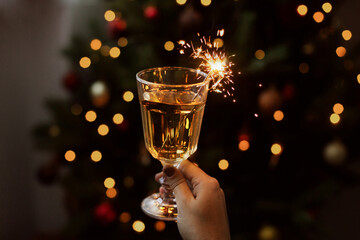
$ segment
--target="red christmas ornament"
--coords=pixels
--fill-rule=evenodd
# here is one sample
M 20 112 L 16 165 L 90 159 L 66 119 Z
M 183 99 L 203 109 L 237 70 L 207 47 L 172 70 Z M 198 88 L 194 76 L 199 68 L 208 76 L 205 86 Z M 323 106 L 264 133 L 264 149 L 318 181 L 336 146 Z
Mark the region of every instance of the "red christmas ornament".
M 157 18 L 159 14 L 159 13 L 158 9 L 154 6 L 149 6 L 145 8 L 144 12 L 144 16 L 148 19 L 152 20 Z
M 115 39 L 119 38 L 122 33 L 127 29 L 127 22 L 125 20 L 118 18 L 116 18 L 116 19 L 110 22 L 109 22 L 108 26 L 108 30 L 111 37 Z
M 288 84 L 283 88 L 282 92 L 284 100 L 290 100 L 294 98 L 295 94 L 295 88 L 292 84 Z
M 63 86 L 68 90 L 72 92 L 76 91 L 79 88 L 80 84 L 80 80 L 78 76 L 73 72 L 68 72 L 65 76 L 63 80 Z
M 116 218 L 116 213 L 112 205 L 108 202 L 102 202 L 94 209 L 94 213 L 96 220 L 103 224 L 107 224 L 113 222 Z

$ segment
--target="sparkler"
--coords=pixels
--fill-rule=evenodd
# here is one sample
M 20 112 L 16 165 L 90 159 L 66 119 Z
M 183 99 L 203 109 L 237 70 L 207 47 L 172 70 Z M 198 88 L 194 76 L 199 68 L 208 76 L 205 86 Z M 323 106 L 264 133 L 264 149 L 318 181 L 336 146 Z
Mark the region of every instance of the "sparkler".
M 220 93 L 224 93 L 224 97 L 233 96 L 233 95 L 230 91 L 234 91 L 234 87 L 227 88 L 226 84 L 227 85 L 233 84 L 233 79 L 232 81 L 233 73 L 232 68 L 235 64 L 229 60 L 229 59 L 235 55 L 227 56 L 226 54 L 222 49 L 223 42 L 219 37 L 213 41 L 211 41 L 211 37 L 206 38 L 198 33 L 199 38 L 201 45 L 196 47 L 192 42 L 186 43 L 183 39 L 178 42 L 181 47 L 180 54 L 184 54 L 186 49 L 191 49 L 192 51 L 190 57 L 194 59 L 200 59 L 201 61 L 199 69 L 207 73 L 207 78 L 203 81 L 211 80 L 212 84 L 209 91 L 214 91 Z M 217 31 L 217 36 L 223 37 L 224 33 L 224 29 Z

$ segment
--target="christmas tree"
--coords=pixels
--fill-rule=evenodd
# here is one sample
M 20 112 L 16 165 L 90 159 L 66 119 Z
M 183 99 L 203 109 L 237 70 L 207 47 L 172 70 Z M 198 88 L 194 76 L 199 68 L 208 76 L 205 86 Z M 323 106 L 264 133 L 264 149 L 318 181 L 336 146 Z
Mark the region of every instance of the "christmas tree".
M 295 0 L 256 1 L 218 0 L 189 1 L 185 0 L 162 1 L 150 0 L 113 0 L 106 2 L 103 21 L 88 21 L 91 34 L 75 36 L 63 53 L 73 65 L 62 81 L 69 94 L 68 99 L 48 99 L 46 103 L 53 121 L 36 126 L 34 132 L 37 148 L 51 151 L 54 156 L 39 169 L 39 179 L 45 183 L 57 182 L 62 184 L 66 197 L 64 204 L 69 214 L 69 219 L 61 234 L 65 237 L 80 239 L 180 239 L 175 223 L 155 220 L 146 216 L 140 209 L 140 203 L 145 196 L 157 191 L 159 186 L 154 180 L 154 174 L 161 171 L 161 163 L 151 157 L 144 146 L 140 112 L 137 97 L 135 74 L 144 68 L 164 66 L 182 66 L 196 68 L 198 63 L 178 52 L 178 40 L 196 41 L 198 34 L 209 36 L 227 52 L 236 55 L 231 59 L 236 65 L 233 88 L 235 102 L 221 94 L 209 93 L 197 152 L 190 158 L 210 175 L 217 178 L 226 195 L 232 239 L 326 239 L 326 232 L 317 226 L 317 212 L 329 196 L 335 195 L 338 188 L 359 179 L 359 173 L 351 169 L 358 155 L 357 143 L 352 140 L 359 129 L 360 114 L 357 110 L 359 103 L 359 44 L 349 50 L 348 43 L 352 36 L 351 31 L 337 22 L 333 9 L 339 7 L 341 1 L 326 2 L 317 0 L 305 3 Z M 216 36 L 218 29 L 224 29 L 225 36 Z

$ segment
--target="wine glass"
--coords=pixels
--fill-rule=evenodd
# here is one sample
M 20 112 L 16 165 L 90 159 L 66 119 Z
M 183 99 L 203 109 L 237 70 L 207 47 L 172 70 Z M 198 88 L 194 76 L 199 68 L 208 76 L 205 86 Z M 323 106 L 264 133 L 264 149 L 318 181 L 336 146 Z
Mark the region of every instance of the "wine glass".
M 163 166 L 168 165 L 178 167 L 181 161 L 185 160 L 196 151 L 200 132 L 203 115 L 209 87 L 209 82 L 205 73 L 195 69 L 179 67 L 160 67 L 142 70 L 136 74 L 139 99 L 141 108 L 143 130 L 146 148 L 154 158 L 159 160 Z M 176 201 L 172 191 L 165 191 L 165 194 L 154 193 L 143 200 L 141 206 L 144 212 L 148 215 L 157 219 L 175 221 L 177 216 Z

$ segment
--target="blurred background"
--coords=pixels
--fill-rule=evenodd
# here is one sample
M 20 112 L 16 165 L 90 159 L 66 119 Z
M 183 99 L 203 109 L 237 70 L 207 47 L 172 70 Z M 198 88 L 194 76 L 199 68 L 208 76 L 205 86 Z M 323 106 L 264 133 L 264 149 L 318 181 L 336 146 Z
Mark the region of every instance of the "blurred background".
M 233 77 L 235 90 L 233 98 L 214 93 L 210 94 L 206 108 L 197 152 L 190 158 L 208 173 L 218 179 L 226 195 L 232 235 L 232 239 L 360 239 L 360 166 L 358 145 L 360 108 L 360 51 L 359 0 L 310 1 L 282 0 L 269 1 L 221 0 L 107 0 L 0 0 L 0 73 L 1 105 L 0 133 L 0 239 L 180 239 L 175 223 L 152 220 L 141 212 L 140 201 L 159 187 L 153 180 L 154 173 L 161 171 L 161 165 L 149 155 L 144 147 L 136 89 L 135 73 L 143 68 L 168 65 L 196 67 L 196 63 L 187 56 L 179 54 L 177 40 L 196 41 L 198 33 L 210 37 L 233 57 L 237 74 Z M 215 36 L 218 29 L 225 29 L 224 37 Z

